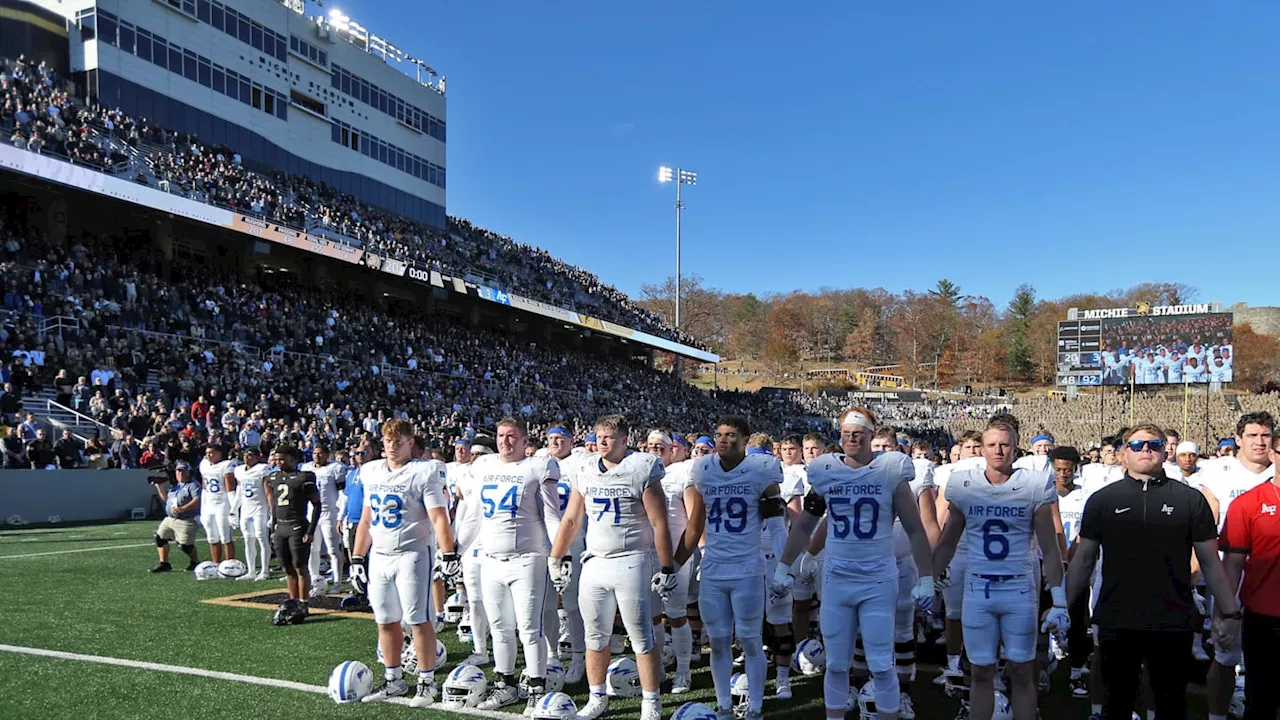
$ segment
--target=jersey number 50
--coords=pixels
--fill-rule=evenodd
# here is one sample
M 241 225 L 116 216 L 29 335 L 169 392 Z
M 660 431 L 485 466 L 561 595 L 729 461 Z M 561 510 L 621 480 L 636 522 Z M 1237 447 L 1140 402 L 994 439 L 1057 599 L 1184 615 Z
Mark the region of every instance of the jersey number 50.
M 371 512 L 371 525 L 376 526 L 380 525 L 389 530 L 397 528 L 401 524 L 402 518 L 403 499 L 397 494 L 389 494 L 382 496 L 372 493 L 369 497 L 369 504 Z
M 838 539 L 847 538 L 851 531 L 859 539 L 871 539 L 877 534 L 879 515 L 879 502 L 873 498 L 860 498 L 856 502 L 846 497 L 828 497 L 828 510 L 830 526 L 834 537 Z M 841 512 L 842 506 L 851 505 L 852 514 Z M 865 508 L 870 508 L 869 519 L 864 521 L 864 511 Z

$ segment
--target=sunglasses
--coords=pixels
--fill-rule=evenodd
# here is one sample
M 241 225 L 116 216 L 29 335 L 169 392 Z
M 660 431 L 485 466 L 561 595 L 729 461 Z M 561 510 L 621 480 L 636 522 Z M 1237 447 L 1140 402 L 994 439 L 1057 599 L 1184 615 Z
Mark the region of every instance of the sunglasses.
M 1166 443 L 1165 439 L 1150 439 L 1148 440 L 1134 440 L 1127 443 L 1128 449 L 1133 452 L 1140 452 L 1145 449 L 1149 449 L 1153 451 L 1160 452 L 1165 449 Z

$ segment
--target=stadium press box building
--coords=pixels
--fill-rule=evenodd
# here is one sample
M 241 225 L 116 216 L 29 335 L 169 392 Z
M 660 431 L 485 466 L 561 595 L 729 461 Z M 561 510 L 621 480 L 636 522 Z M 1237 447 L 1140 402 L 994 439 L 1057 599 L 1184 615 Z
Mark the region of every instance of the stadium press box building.
M 301 174 L 329 184 L 375 206 L 444 228 L 446 208 L 446 83 L 432 69 L 340 13 L 309 17 L 301 0 L 0 0 L 9 21 L 29 15 L 21 43 L 29 58 L 47 60 L 60 73 L 75 80 L 78 97 L 154 121 L 160 126 L 194 134 L 207 144 L 233 147 L 251 168 Z

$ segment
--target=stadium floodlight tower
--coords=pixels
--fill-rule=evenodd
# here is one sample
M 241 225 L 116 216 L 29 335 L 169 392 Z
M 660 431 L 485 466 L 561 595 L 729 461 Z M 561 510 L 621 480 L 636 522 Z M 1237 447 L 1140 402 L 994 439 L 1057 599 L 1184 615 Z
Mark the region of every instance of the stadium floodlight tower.
M 681 225 L 682 211 L 685 207 L 681 194 L 681 185 L 697 186 L 697 172 L 663 166 L 659 170 L 659 183 L 675 182 L 677 187 L 675 204 L 676 212 L 676 262 L 675 285 L 675 328 L 678 333 L 681 329 Z

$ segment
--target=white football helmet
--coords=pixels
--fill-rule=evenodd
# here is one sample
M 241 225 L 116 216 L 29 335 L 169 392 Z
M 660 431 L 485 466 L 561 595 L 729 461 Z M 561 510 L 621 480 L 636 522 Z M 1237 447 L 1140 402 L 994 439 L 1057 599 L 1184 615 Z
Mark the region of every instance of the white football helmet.
M 872 681 L 869 680 L 861 689 L 858 693 L 857 698 L 857 702 L 860 720 L 877 720 L 878 718 L 874 691 Z
M 465 615 L 459 624 L 457 631 L 457 635 L 459 643 L 467 644 L 473 642 L 472 628 L 469 615 Z
M 402 650 L 402 658 L 401 662 L 404 673 L 415 674 L 418 669 L 418 658 L 416 653 L 416 649 L 413 644 L 411 638 L 406 638 Z
M 460 593 L 454 593 L 447 598 L 445 605 L 445 622 L 451 624 L 457 624 L 461 620 L 466 606 Z
M 669 668 L 675 664 L 676 660 L 676 654 L 671 634 L 667 632 L 661 654 L 661 658 L 663 667 Z
M 328 694 L 336 703 L 345 704 L 358 702 L 372 691 L 373 675 L 367 666 L 358 661 L 346 661 L 335 667 L 330 676 L 328 686 Z
M 549 691 L 537 703 L 532 714 L 533 720 L 574 720 L 577 716 L 577 708 L 571 697 L 563 692 Z
M 634 660 L 629 657 L 621 657 L 612 661 L 608 667 L 606 681 L 608 695 L 612 697 L 629 698 L 641 696 L 641 690 L 638 669 Z
M 717 720 L 717 715 L 714 709 L 705 704 L 696 702 L 688 702 L 679 707 L 672 716 L 670 720 Z
M 320 575 L 329 576 L 331 573 L 332 568 L 330 560 L 326 557 L 320 560 L 319 567 L 319 571 Z
M 565 670 L 559 659 L 550 659 L 546 665 L 545 692 L 549 694 L 559 692 L 563 689 L 565 681 Z
M 233 579 L 244 576 L 248 571 L 247 566 L 241 561 L 237 559 L 231 559 L 222 561 L 218 566 L 218 573 L 221 577 Z
M 219 577 L 218 565 L 210 561 L 204 561 L 197 565 L 193 572 L 196 580 L 206 580 L 215 579 Z
M 312 584 L 310 592 L 310 597 L 321 597 L 328 594 L 330 587 L 329 579 L 326 577 L 317 577 Z
M 992 716 L 992 720 L 1013 720 L 1013 713 L 1009 699 L 1005 694 L 997 691 L 994 696 L 994 710 Z
M 795 669 L 806 675 L 817 675 L 825 672 L 825 651 L 821 641 L 815 638 L 806 638 L 800 642 L 794 655 L 793 664 Z
M 747 676 L 745 672 L 739 672 L 733 674 L 731 678 L 731 696 L 735 706 L 747 706 L 749 701 L 749 684 Z
M 437 636 L 437 644 L 435 656 L 435 663 L 434 667 L 438 669 L 443 668 L 447 661 L 447 648 L 443 641 Z
M 449 708 L 465 708 L 474 707 L 480 704 L 484 698 L 488 689 L 487 679 L 483 671 L 473 665 L 467 664 L 462 664 L 449 673 L 443 685 L 442 692 L 442 706 Z

